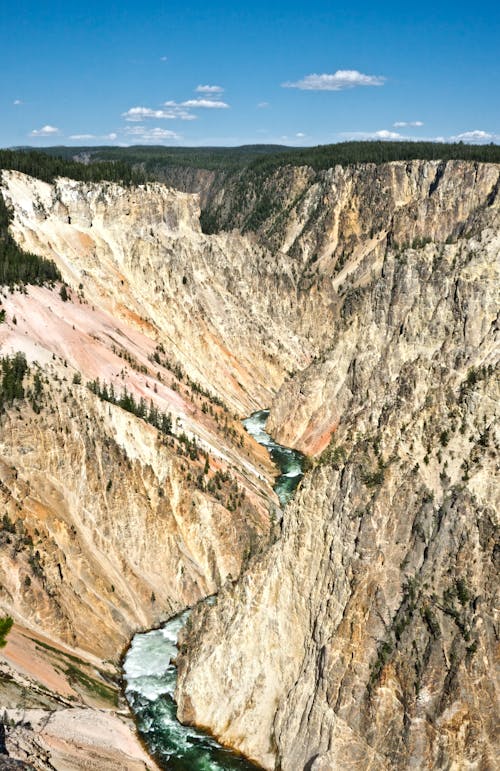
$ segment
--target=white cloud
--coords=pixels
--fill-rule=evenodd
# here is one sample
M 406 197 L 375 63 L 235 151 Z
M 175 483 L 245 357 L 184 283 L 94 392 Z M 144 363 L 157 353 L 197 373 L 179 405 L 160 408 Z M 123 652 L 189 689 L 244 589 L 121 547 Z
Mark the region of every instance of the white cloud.
M 23 101 L 19 99 L 15 99 L 13 102 L 14 107 L 15 106 L 19 106 L 23 104 Z
M 35 137 L 38 136 L 49 136 L 59 134 L 60 130 L 56 127 L 50 125 L 46 125 L 39 129 L 35 129 L 30 132 L 30 135 Z
M 387 130 L 381 130 L 373 132 L 364 132 L 358 131 L 346 132 L 342 132 L 339 136 L 346 140 L 392 140 L 407 139 L 400 133 Z
M 177 140 L 181 139 L 181 135 L 173 131 L 158 127 L 154 128 L 147 128 L 143 126 L 134 126 L 125 128 L 126 134 L 144 142 L 161 142 L 167 140 Z
M 195 90 L 196 92 L 206 94 L 219 95 L 223 93 L 224 90 L 225 89 L 217 85 L 198 85 Z
M 373 132 L 354 131 L 338 133 L 338 137 L 344 140 L 360 141 L 367 140 L 379 140 L 394 141 L 398 140 L 417 141 L 423 141 L 439 143 L 454 142 L 477 143 L 496 142 L 500 142 L 500 135 L 481 130 L 474 130 L 463 132 L 454 136 L 448 136 L 420 137 L 408 135 L 403 135 L 397 132 L 383 129 Z
M 484 142 L 494 141 L 494 140 L 500 138 L 493 134 L 485 131 L 475 129 L 477 130 L 466 131 L 459 134 L 455 136 L 450 137 L 450 141 L 462 141 L 467 143 Z
M 216 100 L 206 99 L 198 98 L 200 99 L 193 99 L 187 100 L 181 103 L 181 106 L 189 108 L 195 108 L 218 109 L 225 109 L 229 107 L 227 103 L 220 100 Z
M 379 139 L 385 139 L 389 140 L 396 139 L 400 139 L 404 138 L 400 133 L 387 130 L 380 130 L 375 132 L 374 136 Z
M 290 88 L 295 88 L 303 90 L 328 91 L 338 91 L 360 86 L 382 86 L 387 78 L 382 76 L 367 75 L 355 70 L 338 70 L 332 74 L 311 74 L 296 82 L 284 82 L 281 87 Z
M 398 121 L 393 124 L 394 128 L 413 127 L 421 127 L 425 124 L 421 121 Z
M 229 107 L 228 104 L 220 100 L 205 99 L 201 98 L 197 98 L 184 101 L 180 103 L 171 100 L 164 103 L 164 107 L 172 108 L 176 110 L 180 110 L 183 108 L 194 108 L 217 109 L 225 109 Z
M 257 104 L 257 108 L 261 109 L 265 109 L 269 107 L 270 105 L 270 103 L 266 101 L 262 101 Z
M 164 104 L 171 109 L 165 110 L 156 110 L 149 108 L 139 106 L 131 108 L 121 115 L 129 122 L 139 122 L 145 119 L 168 119 L 195 120 L 196 116 L 172 102 L 168 102 Z
M 297 132 L 295 136 L 298 138 L 304 138 L 306 136 L 305 133 L 301 132 Z
M 165 62 L 169 59 L 168 58 L 167 56 L 161 56 L 160 59 L 160 61 Z
M 90 140 L 110 140 L 114 141 L 118 138 L 118 134 L 116 132 L 112 132 L 104 135 L 96 135 L 89 133 L 74 134 L 69 136 L 69 139 L 77 141 Z

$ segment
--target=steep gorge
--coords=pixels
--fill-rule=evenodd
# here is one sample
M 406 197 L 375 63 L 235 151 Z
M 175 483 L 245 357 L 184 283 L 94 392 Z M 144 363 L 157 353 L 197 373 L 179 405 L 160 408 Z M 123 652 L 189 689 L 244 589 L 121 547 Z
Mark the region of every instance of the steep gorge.
M 332 169 L 323 173 L 293 167 L 266 178 L 258 192 L 272 202 L 267 210 L 247 179 L 239 199 L 233 181 L 210 181 L 201 198 L 221 233 L 206 236 L 199 228 L 199 198 L 154 184 L 138 188 L 57 180 L 52 186 L 11 171 L 3 174 L 3 195 L 13 211 L 12 233 L 20 245 L 55 261 L 71 290 L 69 303 L 47 287 L 2 296 L 7 320 L 0 328 L 2 354 L 22 349 L 44 379 L 43 409 L 20 404 L 1 418 L 2 495 L 16 531 L 3 546 L 1 603 L 17 622 L 87 654 L 116 662 L 129 637 L 219 589 L 217 605 L 197 611 L 182 644 L 178 698 L 182 717 L 205 727 L 267 768 L 318 768 L 494 767 L 494 702 L 499 688 L 491 674 L 496 637 L 493 614 L 495 514 L 495 412 L 498 402 L 495 337 L 499 242 L 498 165 L 457 162 L 396 163 Z M 270 430 L 281 442 L 320 459 L 285 512 L 280 538 L 270 516 L 278 503 L 268 484 L 273 472 L 266 455 L 247 437 L 236 419 L 271 405 Z M 153 426 L 72 381 L 75 374 L 128 391 L 172 415 L 174 436 L 164 438 Z M 199 460 L 191 458 L 180 433 L 198 446 Z M 208 182 L 195 174 L 189 185 Z M 252 556 L 240 581 L 232 582 Z
M 332 436 L 315 470 L 307 475 L 297 499 L 285 512 L 282 538 L 239 584 L 223 592 L 216 606 L 199 613 L 183 644 L 178 691 L 181 718 L 203 724 L 268 768 L 494 768 L 496 758 L 498 681 L 493 674 L 499 636 L 495 611 L 498 565 L 498 489 L 494 484 L 498 447 L 498 257 L 500 250 L 498 201 L 490 197 L 486 206 L 468 217 L 465 235 L 439 243 L 434 232 L 429 243 L 406 249 L 393 245 L 371 260 L 369 275 L 346 295 L 327 346 L 316 362 L 283 386 L 271 408 L 271 430 L 284 442 L 314 454 Z M 417 219 L 416 231 L 427 241 L 429 233 Z M 440 236 L 457 227 L 449 219 Z

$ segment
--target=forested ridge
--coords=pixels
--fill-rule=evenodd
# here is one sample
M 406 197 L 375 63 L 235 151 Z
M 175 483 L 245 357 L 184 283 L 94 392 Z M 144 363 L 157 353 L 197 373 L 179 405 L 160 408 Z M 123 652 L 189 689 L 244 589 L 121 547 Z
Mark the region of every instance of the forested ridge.
M 71 160 L 77 158 L 86 163 L 96 164 L 100 162 L 126 163 L 145 173 L 152 180 L 160 168 L 168 167 L 191 168 L 213 170 L 233 171 L 244 168 L 262 157 L 278 155 L 288 148 L 278 145 L 246 145 L 238 147 L 185 147 L 145 146 L 139 145 L 125 148 L 105 146 L 101 147 L 61 147 L 45 148 L 45 152 L 53 156 Z
M 285 165 L 310 167 L 318 171 L 338 165 L 365 163 L 379 164 L 394 161 L 429 160 L 464 160 L 476 162 L 500 163 L 500 144 L 476 145 L 457 143 L 387 141 L 353 141 L 302 148 L 291 148 L 278 145 L 247 145 L 239 147 L 174 147 L 152 146 L 110 147 L 53 147 L 38 151 L 31 148 L 12 150 L 0 150 L 0 168 L 15 169 L 50 182 L 59 175 L 85 181 L 109 180 L 129 184 L 135 184 L 156 179 L 159 170 L 166 167 L 174 167 L 229 171 L 248 169 L 257 172 L 268 172 Z
M 261 170 L 271 170 L 283 165 L 308 166 L 318 171 L 330 168 L 336 165 L 347 165 L 363 163 L 372 163 L 379 164 L 394 161 L 433 160 L 462 160 L 500 163 L 500 145 L 473 145 L 460 143 L 415 142 L 393 141 L 389 142 L 379 141 L 353 141 L 342 143 L 297 149 L 292 149 L 281 153 L 259 158 L 252 164 L 253 168 Z
M 118 159 L 111 161 L 99 161 L 84 163 L 72 159 L 76 152 L 76 148 L 66 148 L 66 150 L 71 149 L 71 157 L 51 153 L 49 148 L 45 151 L 29 149 L 23 150 L 0 150 L 0 169 L 16 170 L 47 182 L 53 182 L 55 178 L 61 176 L 87 182 L 110 181 L 117 182 L 127 185 L 145 183 L 145 175 L 139 170 L 134 169 L 129 161 Z
M 112 181 L 128 186 L 159 180 L 190 192 L 199 192 L 198 181 L 184 186 L 182 178 L 184 170 L 211 171 L 212 177 L 209 186 L 213 186 L 202 206 L 201 221 L 204 232 L 209 233 L 240 226 L 243 231 L 257 231 L 270 215 L 277 212 L 281 204 L 272 183 L 270 189 L 268 182 L 282 168 L 304 166 L 318 173 L 337 165 L 378 164 L 397 161 L 408 162 L 416 160 L 448 161 L 455 160 L 500 163 L 500 144 L 474 145 L 459 143 L 388 141 L 354 141 L 306 148 L 292 148 L 276 145 L 247 145 L 239 147 L 174 147 L 152 146 L 110 147 L 54 147 L 37 150 L 26 148 L 0 151 L 0 169 L 13 169 L 51 183 L 59 175 L 86 182 Z M 53 264 L 22 252 L 8 234 L 8 212 L 0 200 L 0 284 L 21 282 L 38 283 L 60 277 Z M 224 192 L 231 198 L 221 205 L 217 200 Z

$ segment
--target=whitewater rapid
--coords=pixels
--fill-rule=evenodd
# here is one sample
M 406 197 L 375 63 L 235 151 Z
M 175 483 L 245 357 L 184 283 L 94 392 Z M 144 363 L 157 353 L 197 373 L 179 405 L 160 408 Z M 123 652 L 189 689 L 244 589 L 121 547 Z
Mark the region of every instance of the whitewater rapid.
M 170 771 L 256 771 L 256 766 L 220 745 L 210 736 L 194 728 L 182 725 L 176 718 L 177 706 L 175 700 L 177 673 L 175 662 L 179 632 L 186 622 L 191 611 L 187 610 L 166 622 L 162 628 L 135 635 L 123 663 L 126 698 L 135 716 L 140 733 L 150 753 L 161 767 Z M 276 478 L 274 488 L 283 507 L 291 499 L 303 475 L 303 454 L 277 444 L 264 429 L 270 410 L 260 410 L 243 421 L 244 427 L 257 441 L 268 449 L 272 459 L 281 472 Z

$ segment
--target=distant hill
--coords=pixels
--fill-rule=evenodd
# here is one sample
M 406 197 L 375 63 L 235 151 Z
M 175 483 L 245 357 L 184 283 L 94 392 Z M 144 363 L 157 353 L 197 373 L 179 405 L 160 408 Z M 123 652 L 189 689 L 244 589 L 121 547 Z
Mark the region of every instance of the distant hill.
M 77 159 L 85 163 L 97 161 L 125 162 L 134 165 L 139 165 L 147 172 L 153 172 L 159 167 L 171 166 L 208 169 L 213 170 L 235 170 L 244 168 L 262 158 L 278 156 L 293 149 L 282 145 L 245 145 L 238 147 L 172 147 L 139 145 L 125 148 L 104 146 L 98 147 L 53 147 L 43 149 L 47 154 L 70 160 Z
M 230 172 L 251 170 L 261 174 L 286 165 L 297 166 L 308 166 L 317 171 L 340 165 L 419 160 L 461 160 L 500 163 L 500 144 L 474 145 L 459 143 L 369 141 L 365 142 L 348 142 L 304 148 L 294 148 L 278 145 L 246 145 L 238 147 L 169 147 L 155 146 L 109 147 L 71 147 L 57 146 L 36 150 L 32 148 L 18 148 L 14 150 L 0 150 L 0 168 L 14 168 L 49 181 L 59 175 L 90 181 L 106 179 L 128 183 L 143 182 L 149 179 L 162 179 L 164 170 L 171 168 L 186 168 Z

